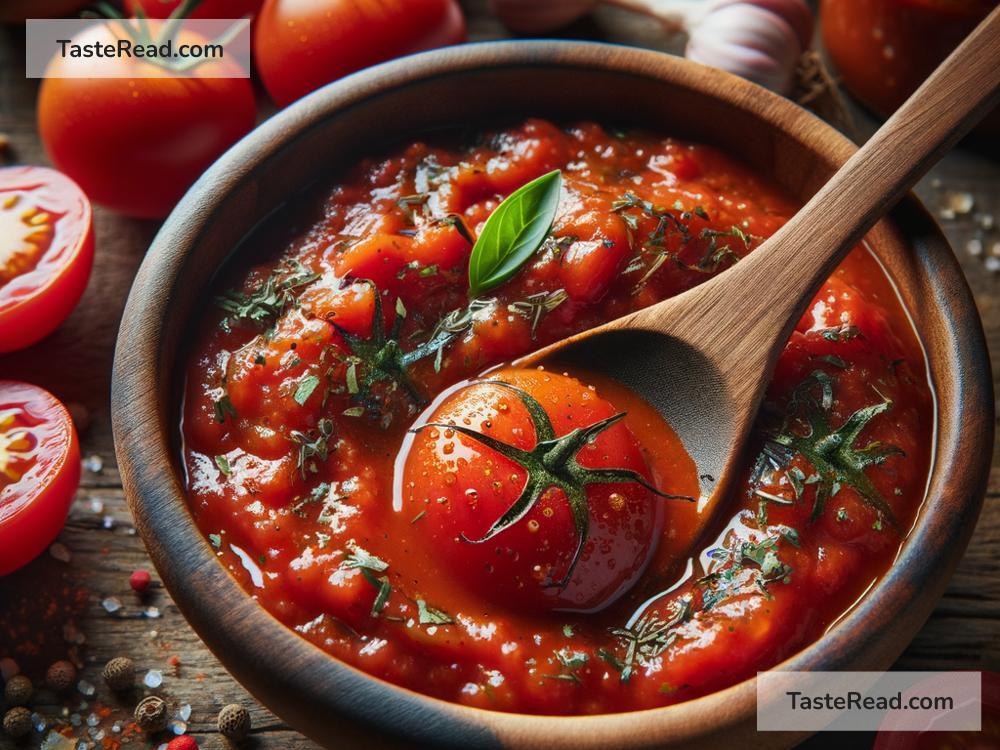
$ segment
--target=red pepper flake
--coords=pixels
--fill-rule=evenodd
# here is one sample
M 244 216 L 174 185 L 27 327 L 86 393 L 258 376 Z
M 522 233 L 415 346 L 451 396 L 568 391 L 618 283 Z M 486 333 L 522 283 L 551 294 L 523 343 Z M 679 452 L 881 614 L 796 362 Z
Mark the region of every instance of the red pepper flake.
M 151 583 L 151 576 L 146 570 L 136 570 L 130 575 L 129 582 L 132 589 L 137 593 L 141 595 L 147 592 Z

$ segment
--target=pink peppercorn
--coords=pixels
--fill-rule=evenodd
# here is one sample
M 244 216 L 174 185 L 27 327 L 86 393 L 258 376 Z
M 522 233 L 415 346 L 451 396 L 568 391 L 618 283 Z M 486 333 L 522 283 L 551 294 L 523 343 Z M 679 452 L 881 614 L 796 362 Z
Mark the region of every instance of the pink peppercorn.
M 136 570 L 130 575 L 129 582 L 132 589 L 139 594 L 143 594 L 147 592 L 151 583 L 151 576 L 146 570 Z

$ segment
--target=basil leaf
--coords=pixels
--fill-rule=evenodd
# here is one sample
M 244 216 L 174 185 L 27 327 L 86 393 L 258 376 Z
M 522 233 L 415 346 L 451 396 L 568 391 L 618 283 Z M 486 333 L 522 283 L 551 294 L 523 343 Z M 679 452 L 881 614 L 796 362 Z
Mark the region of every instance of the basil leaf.
M 550 231 L 557 212 L 562 182 L 561 170 L 555 170 L 522 186 L 506 198 L 488 218 L 472 250 L 469 265 L 469 296 L 474 298 L 508 280 L 524 265 L 543 243 Z

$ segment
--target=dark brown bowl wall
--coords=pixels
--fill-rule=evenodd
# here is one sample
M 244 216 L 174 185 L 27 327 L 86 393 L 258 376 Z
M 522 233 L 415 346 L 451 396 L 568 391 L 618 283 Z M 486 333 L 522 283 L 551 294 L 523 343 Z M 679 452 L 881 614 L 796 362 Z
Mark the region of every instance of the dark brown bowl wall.
M 852 152 L 853 146 L 825 124 L 786 100 L 735 77 L 659 53 L 597 44 L 546 41 L 478 44 L 429 53 L 375 68 L 331 85 L 274 116 L 224 155 L 188 193 L 162 228 L 138 274 L 124 316 L 116 354 L 112 409 L 119 464 L 137 525 L 164 582 L 193 627 L 236 678 L 279 715 L 321 743 L 345 747 L 362 741 L 373 747 L 391 736 L 434 746 L 571 748 L 712 747 L 736 741 L 747 747 L 788 745 L 792 736 L 755 734 L 755 681 L 677 706 L 627 714 L 586 717 L 540 717 L 482 711 L 440 701 L 379 681 L 326 655 L 281 625 L 243 591 L 218 562 L 187 511 L 178 459 L 177 397 L 190 330 L 217 270 L 256 224 L 315 181 L 336 179 L 337 170 L 384 146 L 444 127 L 487 125 L 525 115 L 633 124 L 718 145 L 742 158 L 805 201 Z M 985 487 L 993 439 L 993 391 L 980 323 L 966 284 L 943 237 L 915 199 L 907 199 L 869 238 L 900 289 L 927 348 L 939 404 L 937 454 L 928 498 L 896 565 L 866 599 L 819 641 L 782 665 L 798 669 L 886 668 L 893 662 L 925 620 L 943 590 L 976 522 Z

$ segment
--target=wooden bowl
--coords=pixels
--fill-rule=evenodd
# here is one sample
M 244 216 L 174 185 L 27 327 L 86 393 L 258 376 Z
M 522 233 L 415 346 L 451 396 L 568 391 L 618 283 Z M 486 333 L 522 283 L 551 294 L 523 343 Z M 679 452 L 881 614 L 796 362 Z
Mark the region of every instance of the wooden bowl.
M 444 126 L 494 122 L 518 115 L 628 122 L 718 145 L 769 175 L 803 202 L 854 152 L 854 145 L 805 110 L 740 78 L 659 53 L 601 44 L 543 41 L 469 45 L 423 54 L 365 71 L 324 88 L 271 118 L 225 154 L 195 185 L 164 224 L 139 271 L 123 318 L 115 360 L 112 407 L 119 464 L 132 512 L 159 574 L 189 622 L 233 675 L 274 712 L 312 738 L 329 745 L 392 738 L 433 746 L 570 748 L 711 747 L 736 740 L 755 746 L 788 745 L 793 735 L 755 734 L 755 679 L 676 706 L 630 713 L 579 717 L 534 716 L 480 710 L 441 701 L 383 682 L 331 657 L 282 625 L 251 598 L 224 569 L 191 518 L 185 500 L 179 448 L 178 397 L 190 327 L 220 266 L 258 222 L 311 183 L 327 179 L 380 146 Z M 945 239 L 919 203 L 911 196 L 871 233 L 869 240 L 898 287 L 925 345 L 938 403 L 936 446 L 927 498 L 893 568 L 827 634 L 780 666 L 798 670 L 885 669 L 891 665 L 921 626 L 942 592 L 973 530 L 985 490 L 993 442 L 993 390 L 982 329 L 970 292 Z

